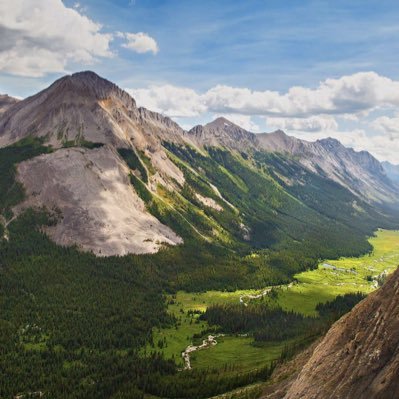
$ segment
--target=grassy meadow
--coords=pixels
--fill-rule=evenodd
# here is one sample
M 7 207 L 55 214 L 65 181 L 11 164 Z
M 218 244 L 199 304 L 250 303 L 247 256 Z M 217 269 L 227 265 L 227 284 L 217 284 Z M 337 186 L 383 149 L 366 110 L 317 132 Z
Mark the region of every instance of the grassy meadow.
M 373 248 L 372 253 L 356 258 L 343 258 L 336 260 L 329 260 L 321 261 L 317 269 L 300 273 L 295 276 L 295 283 L 273 289 L 278 295 L 267 295 L 259 299 L 251 299 L 255 301 L 267 301 L 272 306 L 280 306 L 284 309 L 298 312 L 308 315 L 317 315 L 316 307 L 318 303 L 333 300 L 336 296 L 354 292 L 370 293 L 375 287 L 372 278 L 384 272 L 391 273 L 399 264 L 399 231 L 378 230 L 374 236 L 369 241 Z M 183 366 L 181 354 L 184 349 L 193 342 L 193 334 L 207 335 L 208 323 L 199 320 L 199 314 L 194 312 L 204 312 L 208 306 L 215 304 L 238 303 L 241 296 L 260 294 L 264 290 L 243 290 L 231 292 L 211 291 L 200 293 L 192 293 L 180 291 L 175 295 L 168 297 L 168 311 L 175 316 L 178 321 L 176 327 L 154 330 L 154 347 L 147 346 L 146 350 L 150 352 L 154 350 L 160 351 L 168 358 L 173 358 L 179 365 Z M 191 363 L 193 368 L 216 368 L 228 370 L 230 368 L 237 370 L 248 371 L 259 367 L 274 359 L 278 358 L 283 348 L 288 343 L 267 343 L 261 346 L 254 346 L 252 338 L 243 336 L 223 336 L 217 338 L 218 345 L 191 354 Z

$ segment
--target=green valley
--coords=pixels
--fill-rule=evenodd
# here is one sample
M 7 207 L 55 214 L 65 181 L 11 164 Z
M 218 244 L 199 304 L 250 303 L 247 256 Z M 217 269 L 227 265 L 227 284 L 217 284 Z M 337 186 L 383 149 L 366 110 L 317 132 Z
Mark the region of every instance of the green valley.
M 197 343 L 213 331 L 206 321 L 200 319 L 200 315 L 210 306 L 215 305 L 237 304 L 246 296 L 257 296 L 268 291 L 262 298 L 249 300 L 254 303 L 266 304 L 272 307 L 279 307 L 309 316 L 318 316 L 316 308 L 318 304 L 333 300 L 339 295 L 361 292 L 367 294 L 377 287 L 379 277 L 393 272 L 399 263 L 399 231 L 379 230 L 369 240 L 374 251 L 360 257 L 353 257 L 322 261 L 317 269 L 299 273 L 294 276 L 294 282 L 287 285 L 265 288 L 261 290 L 212 291 L 193 293 L 180 291 L 168 297 L 168 311 L 177 321 L 174 327 L 154 330 L 153 346 L 147 346 L 147 351 L 155 350 L 163 353 L 165 357 L 173 359 L 182 367 L 184 366 L 181 354 L 184 349 L 193 342 Z M 192 368 L 215 368 L 222 370 L 237 367 L 246 371 L 255 369 L 278 358 L 285 347 L 295 341 L 285 341 L 281 343 L 269 342 L 255 345 L 252 337 L 237 335 L 222 336 L 217 338 L 217 345 L 195 352 L 191 356 Z

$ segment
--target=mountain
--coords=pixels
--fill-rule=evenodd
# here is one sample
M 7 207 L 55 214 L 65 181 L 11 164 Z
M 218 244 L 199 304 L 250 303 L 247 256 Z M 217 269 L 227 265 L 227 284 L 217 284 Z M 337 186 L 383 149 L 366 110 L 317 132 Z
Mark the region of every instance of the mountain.
M 15 98 L 5 95 L 0 94 L 0 115 L 5 112 L 8 108 L 17 103 L 19 100 Z
M 396 165 L 386 161 L 381 163 L 388 177 L 394 182 L 398 184 L 399 184 L 399 165 Z
M 181 171 L 169 160 L 160 144 L 161 137 L 166 136 L 182 141 L 184 133 L 180 127 L 168 118 L 137 107 L 134 100 L 125 92 L 112 83 L 91 72 L 82 72 L 59 79 L 47 89 L 6 109 L 0 121 L 0 145 L 5 146 L 27 138 L 38 138 L 55 148 L 75 146 L 80 148 L 59 150 L 20 164 L 18 168 L 18 179 L 25 187 L 28 199 L 18 207 L 18 212 L 32 205 L 43 206 L 60 210 L 63 216 L 62 221 L 56 228 L 47 231 L 56 242 L 63 245 L 75 244 L 82 248 L 104 255 L 151 252 L 158 250 L 164 243 L 175 244 L 183 241 L 147 211 L 144 204 L 133 189 L 128 178 L 129 169 L 115 149 L 132 148 L 147 154 L 152 163 L 159 173 L 153 178 L 153 184 L 163 180 L 162 175 L 168 176 L 178 182 L 184 181 Z M 104 144 L 103 148 L 90 150 L 84 146 L 88 143 Z
M 100 77 L 93 72 L 87 71 L 63 77 L 56 81 L 49 87 L 41 92 L 20 102 L 3 114 L 0 123 L 0 146 L 10 145 L 27 136 L 44 138 L 48 144 L 58 148 L 66 143 L 88 141 L 110 144 L 116 147 L 130 147 L 131 143 L 141 149 L 150 149 L 154 152 L 159 151 L 159 139 L 165 137 L 181 140 L 184 135 L 184 131 L 170 119 L 136 106 L 135 102 L 129 95 L 114 84 Z
M 284 132 L 278 131 L 270 135 L 264 134 L 260 136 L 261 145 L 265 150 L 282 152 L 298 158 L 300 163 L 316 173 L 320 173 L 342 185 L 357 195 L 368 201 L 389 202 L 395 202 L 397 198 L 397 190 L 387 176 L 380 163 L 369 153 L 365 151 L 356 152 L 353 149 L 344 147 L 338 140 L 330 138 L 318 140 L 315 142 L 308 142 L 287 136 Z
M 265 133 L 255 134 L 243 129 L 224 118 L 219 118 L 204 126 L 197 126 L 190 130 L 189 134 L 193 135 L 200 145 L 215 146 L 220 146 L 241 151 L 262 151 L 282 153 L 294 157 L 305 167 L 315 173 L 322 174 L 340 184 L 367 201 L 388 202 L 397 202 L 398 189 L 392 183 L 381 164 L 369 153 L 365 151 L 356 152 L 352 149 L 344 147 L 338 140 L 330 138 L 319 140 L 315 142 L 309 142 L 286 135 L 283 131 L 279 130 L 272 133 Z
M 320 344 L 316 347 L 311 357 L 304 367 L 284 398 L 289 399 L 301 398 L 305 399 L 328 398 L 355 398 L 386 399 L 399 397 L 399 337 L 398 333 L 399 325 L 399 270 L 397 270 L 379 290 L 371 294 L 351 311 L 334 324 Z
M 46 89 L 33 96 L 8 106 L 0 117 L 0 147 L 43 146 L 47 149 L 44 154 L 26 159 L 16 165 L 16 179 L 25 188 L 25 199 L 7 210 L 16 216 L 32 206 L 39 208 L 43 206 L 59 215 L 57 224 L 44 229 L 57 244 L 72 245 L 99 255 L 115 255 L 153 253 L 165 246 L 199 239 L 229 247 L 288 248 L 296 253 L 306 244 L 308 253 L 334 258 L 337 250 L 347 254 L 354 254 L 367 248 L 363 238 L 378 227 L 389 227 L 394 223 L 382 203 L 398 202 L 398 189 L 388 178 L 377 160 L 365 152 L 354 152 L 331 138 L 311 143 L 291 137 L 280 131 L 269 134 L 253 134 L 222 117 L 204 126 L 197 126 L 187 132 L 167 117 L 137 106 L 135 100 L 113 83 L 87 70 L 60 78 Z M 320 234 L 326 243 L 320 244 Z
M 245 150 L 256 148 L 257 142 L 256 135 L 247 131 L 223 117 L 219 117 L 213 121 L 203 126 L 202 125 L 198 125 L 192 128 L 188 133 L 190 135 L 194 137 L 199 146 L 222 146 L 230 149 Z
M 43 138 L 46 143 L 58 148 L 62 146 L 83 143 L 87 141 L 109 144 L 117 148 L 128 148 L 132 146 L 148 153 L 156 167 L 177 180 L 182 181 L 181 173 L 166 156 L 160 145 L 161 139 L 166 138 L 183 142 L 185 135 L 183 130 L 174 122 L 170 119 L 142 108 L 138 108 L 134 100 L 125 92 L 112 83 L 92 72 L 86 71 L 63 77 L 41 92 L 20 102 L 4 113 L 0 121 L 0 146 L 4 146 L 14 143 L 27 136 Z

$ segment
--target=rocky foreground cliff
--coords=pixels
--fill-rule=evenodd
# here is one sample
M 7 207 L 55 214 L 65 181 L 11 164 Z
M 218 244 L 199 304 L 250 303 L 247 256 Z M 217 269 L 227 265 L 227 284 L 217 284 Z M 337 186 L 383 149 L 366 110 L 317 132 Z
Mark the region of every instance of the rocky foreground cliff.
M 309 359 L 305 364 L 293 382 L 289 382 L 282 387 L 277 385 L 274 390 L 270 388 L 263 398 L 298 399 L 397 399 L 399 395 L 399 268 L 379 290 L 371 294 L 350 312 L 335 323 L 321 342 L 317 345 Z

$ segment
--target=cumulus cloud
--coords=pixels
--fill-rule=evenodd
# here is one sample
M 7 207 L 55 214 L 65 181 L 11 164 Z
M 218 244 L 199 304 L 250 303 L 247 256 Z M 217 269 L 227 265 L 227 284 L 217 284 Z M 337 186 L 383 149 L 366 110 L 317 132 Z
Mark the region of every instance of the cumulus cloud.
M 123 37 L 126 42 L 121 45 L 138 53 L 151 52 L 155 54 L 159 49 L 154 39 L 144 33 L 107 33 L 103 31 L 102 25 L 92 20 L 84 14 L 85 10 L 77 1 L 71 8 L 65 6 L 61 0 L 14 0 L 10 2 L 0 0 L 0 71 L 21 76 L 40 77 L 50 73 L 65 72 L 69 63 L 75 63 L 90 65 L 102 58 L 109 58 L 115 56 L 115 52 L 111 50 L 110 45 L 116 36 Z
M 267 117 L 266 120 L 267 126 L 274 129 L 278 129 L 290 131 L 300 131 L 315 132 L 337 130 L 338 128 L 338 124 L 335 119 L 335 118 L 329 115 L 320 115 L 318 116 L 313 116 L 305 118 L 294 118 L 286 117 L 288 118 L 278 117 Z
M 274 91 L 254 91 L 244 88 L 236 88 L 220 85 L 211 89 L 205 94 L 206 102 L 211 109 L 219 111 L 236 112 L 243 114 L 294 117 L 305 117 L 316 114 L 354 114 L 371 110 L 381 106 L 399 106 L 399 82 L 379 75 L 373 72 L 363 72 L 335 79 L 328 79 L 320 83 L 318 87 L 313 89 L 298 86 L 290 88 L 287 93 L 281 94 Z
M 320 83 L 318 87 L 314 89 L 302 87 L 292 87 L 284 94 L 274 91 L 254 91 L 247 88 L 239 88 L 222 85 L 218 85 L 203 93 L 192 92 L 193 98 L 190 102 L 193 114 L 197 112 L 199 108 L 198 104 L 206 108 L 208 112 L 228 114 L 293 118 L 306 118 L 316 115 L 341 115 L 348 119 L 355 119 L 356 115 L 365 114 L 376 108 L 386 106 L 399 106 L 399 81 L 395 81 L 372 72 L 364 72 L 342 77 L 338 79 L 328 79 Z M 151 92 L 152 104 L 159 102 L 158 110 L 172 108 L 165 100 L 164 90 L 170 90 L 170 85 L 140 89 L 143 97 L 146 90 Z M 168 101 L 176 108 L 179 98 L 169 97 Z M 188 105 L 184 105 L 186 112 Z
M 399 115 L 398 115 L 394 117 L 382 116 L 374 120 L 371 125 L 376 129 L 385 133 L 390 136 L 391 139 L 395 139 L 399 140 Z
M 66 65 L 69 61 L 87 64 L 93 63 L 99 57 L 113 57 L 109 46 L 112 39 L 112 34 L 102 32 L 102 26 L 83 15 L 75 8 L 68 8 L 59 0 L 43 0 L 39 1 L 25 0 L 15 0 L 11 2 L 0 1 L 0 70 L 16 75 L 38 77 L 51 72 L 60 72 L 65 70 Z
M 128 92 L 134 97 L 138 104 L 154 111 L 159 112 L 174 118 L 189 117 L 195 117 L 207 111 L 205 104 L 201 101 L 201 97 L 192 89 L 178 87 L 171 85 L 164 85 L 160 86 L 150 86 L 149 88 L 139 89 L 127 89 Z
M 134 51 L 138 53 L 143 53 L 152 52 L 153 54 L 157 54 L 159 50 L 158 45 L 154 38 L 153 38 L 146 33 L 141 32 L 135 33 L 125 33 L 119 32 L 117 36 L 122 37 L 127 41 L 121 46 Z

